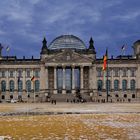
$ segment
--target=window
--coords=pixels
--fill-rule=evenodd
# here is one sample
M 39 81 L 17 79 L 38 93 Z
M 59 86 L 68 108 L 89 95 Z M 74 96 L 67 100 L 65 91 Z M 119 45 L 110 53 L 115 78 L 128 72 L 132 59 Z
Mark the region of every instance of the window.
M 40 84 L 39 80 L 35 80 L 35 92 L 39 92 L 40 88 Z
M 12 77 L 10 78 L 14 77 L 14 72 L 13 71 L 9 71 L 9 77 Z
M 97 87 L 98 91 L 101 91 L 103 87 L 103 83 L 102 80 L 98 80 L 97 83 Z
M 100 69 L 98 70 L 97 71 L 97 76 L 100 77 L 102 76 L 102 70 Z
M 5 98 L 5 96 L 3 94 L 2 97 L 3 101 Z
M 28 80 L 26 82 L 26 88 L 27 92 L 30 92 L 31 90 L 31 82 L 32 81 Z
M 14 81 L 12 80 L 10 80 L 9 84 L 10 92 L 13 92 L 14 90 Z
M 109 69 L 108 71 L 108 75 L 110 78 L 111 74 L 111 69 Z
M 114 71 L 114 76 L 117 77 L 119 76 L 119 71 L 120 70 L 116 69 Z
M 22 77 L 22 70 L 18 70 L 18 77 Z
M 135 98 L 135 94 L 132 94 L 132 98 Z
M 29 79 L 31 77 L 30 72 L 30 70 L 28 70 L 26 71 L 26 75 Z
M 124 98 L 127 98 L 127 94 L 124 94 Z
M 133 78 L 130 82 L 130 88 L 131 90 L 135 90 L 135 80 Z
M 110 80 L 106 80 L 106 89 L 111 90 L 111 81 Z
M 40 75 L 39 70 L 35 70 L 34 73 L 35 78 L 36 77 L 40 77 Z
M 5 78 L 6 77 L 5 72 L 6 71 L 2 71 L 2 78 Z
M 119 90 L 119 80 L 114 80 L 114 90 L 117 91 Z
M 1 88 L 2 92 L 5 92 L 6 90 L 6 81 L 2 80 L 4 81 L 1 81 Z
M 23 82 L 20 80 L 18 80 L 18 91 L 21 92 L 22 92 L 23 86 Z
M 127 75 L 127 70 L 125 69 L 123 69 L 122 73 L 123 71 L 123 75 L 121 76 L 126 77 Z
M 131 72 L 130 75 L 131 77 L 135 77 L 135 71 L 136 70 L 132 69 L 129 71 Z
M 75 80 L 74 78 L 75 82 L 75 89 L 80 89 L 80 69 L 79 68 L 75 68 L 74 70 L 74 74 Z M 86 82 L 86 81 L 85 80 L 85 82 Z
M 61 91 L 63 87 L 63 72 L 62 68 L 58 68 L 57 71 L 57 86 L 58 90 Z M 60 93 L 62 92 L 60 92 L 58 92 Z
M 123 91 L 127 90 L 127 80 L 123 80 L 122 83 L 122 89 Z

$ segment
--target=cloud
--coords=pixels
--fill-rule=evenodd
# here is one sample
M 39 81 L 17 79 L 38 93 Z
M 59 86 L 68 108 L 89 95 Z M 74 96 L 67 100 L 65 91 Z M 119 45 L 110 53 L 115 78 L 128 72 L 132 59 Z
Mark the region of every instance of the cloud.
M 31 51 L 38 56 L 41 48 L 42 42 L 41 42 L 43 37 L 46 36 L 48 43 L 52 41 L 56 36 L 63 34 L 73 34 L 81 38 L 85 43 L 88 47 L 88 42 L 90 37 L 93 36 L 98 51 L 102 51 L 100 48 L 105 45 L 110 46 L 120 45 L 124 40 L 130 44 L 134 39 L 139 37 L 139 24 L 140 20 L 139 18 L 140 14 L 139 6 L 140 2 L 128 0 L 116 0 L 118 1 L 110 0 L 107 1 L 103 0 L 69 0 L 70 1 L 62 0 L 5 0 L 0 2 L 0 42 L 9 42 L 14 50 L 20 55 L 27 55 L 26 51 L 29 47 Z
M 129 12 L 121 15 L 117 15 L 111 18 L 117 20 L 128 21 L 132 20 L 132 21 L 139 17 L 140 17 L 140 10 L 136 10 L 138 11 Z

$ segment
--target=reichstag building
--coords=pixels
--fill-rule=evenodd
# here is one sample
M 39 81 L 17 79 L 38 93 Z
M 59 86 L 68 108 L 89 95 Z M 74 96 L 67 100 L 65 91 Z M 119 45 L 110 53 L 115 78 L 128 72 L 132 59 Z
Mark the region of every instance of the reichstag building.
M 0 47 L 0 101 L 6 102 L 5 101 L 13 99 L 26 102 L 46 102 L 54 99 L 58 101 L 70 102 L 74 101 L 74 102 L 82 100 L 86 101 L 99 102 L 106 102 L 108 97 L 108 102 L 140 102 L 140 40 L 134 42 L 133 47 L 134 53 L 131 55 L 121 55 L 114 58 L 108 58 L 108 78 L 104 75 L 104 71 L 102 70 L 103 62 L 103 58 L 96 58 L 96 51 L 94 46 L 94 42 L 92 38 L 89 41 L 88 47 L 86 47 L 85 43 L 79 38 L 73 35 L 63 35 L 56 38 L 48 45 L 45 37 L 42 42 L 42 46 L 39 59 L 32 58 L 28 59 L 24 56 L 21 60 L 15 56 L 3 56 L 2 51 L 2 47 Z M 106 91 L 106 90 L 108 90 L 108 95 Z

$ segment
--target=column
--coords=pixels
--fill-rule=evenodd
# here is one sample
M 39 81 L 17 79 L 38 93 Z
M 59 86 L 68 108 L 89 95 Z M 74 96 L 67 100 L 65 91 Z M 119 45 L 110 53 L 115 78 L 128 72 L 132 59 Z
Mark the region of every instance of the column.
M 23 101 L 26 101 L 27 99 L 26 85 L 26 77 L 25 79 L 26 75 L 26 70 L 24 68 L 22 74 L 23 84 L 22 97 Z
M 63 89 L 62 93 L 65 94 L 66 94 L 66 93 L 65 80 L 65 66 L 61 67 L 63 68 Z
M 33 91 L 35 87 L 34 86 L 34 82 L 31 82 L 31 88 Z M 32 69 L 31 74 L 32 72 L 31 77 L 35 76 L 34 75 L 34 69 Z
M 46 69 L 46 89 L 48 89 L 48 79 L 49 81 L 48 76 L 48 66 Z
M 24 68 L 23 70 L 22 76 L 23 78 L 23 90 L 26 90 L 26 77 L 25 79 L 26 75 L 26 72 Z
M 54 68 L 54 94 L 57 94 L 57 78 L 56 69 L 56 65 Z
M 6 90 L 10 90 L 9 87 L 9 70 L 7 68 L 6 72 L 5 76 L 6 74 Z
M 10 99 L 10 95 L 9 92 L 10 94 L 9 83 L 9 69 L 7 69 L 6 72 L 6 89 L 5 100 L 6 100 Z
M 76 93 L 75 92 L 75 66 L 72 66 L 72 94 Z
M 127 81 L 127 89 L 130 90 L 131 89 L 131 85 L 130 84 L 131 78 L 130 73 L 131 75 L 131 70 L 129 69 L 127 69 L 127 78 L 128 76 Z
M 80 88 L 83 89 L 83 66 L 80 66 Z
M 15 69 L 14 74 L 15 79 L 14 80 L 15 84 L 15 88 L 14 95 L 13 95 L 15 100 L 16 99 L 18 98 L 18 82 L 17 73 L 17 69 Z

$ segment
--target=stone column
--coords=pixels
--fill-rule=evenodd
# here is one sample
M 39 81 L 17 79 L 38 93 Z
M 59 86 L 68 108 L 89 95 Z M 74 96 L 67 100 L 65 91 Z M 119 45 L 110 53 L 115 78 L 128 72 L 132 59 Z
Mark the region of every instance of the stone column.
M 5 100 L 11 99 L 10 98 L 10 93 L 9 80 L 9 69 L 7 69 L 6 72 L 6 89 Z
M 31 81 L 31 88 L 33 91 L 35 87 L 34 86 L 34 82 Z M 31 79 L 34 75 L 34 70 L 33 68 L 31 73 L 33 73 L 31 75 Z
M 48 76 L 48 66 L 46 69 L 46 89 L 48 89 L 48 79 L 49 81 Z
M 119 83 L 119 89 L 123 90 L 122 89 L 122 69 L 119 69 L 119 80 L 120 78 Z
M 83 89 L 83 66 L 80 66 L 80 88 Z
M 76 93 L 75 92 L 75 66 L 72 66 L 72 94 Z
M 7 68 L 6 73 L 6 90 L 10 90 L 9 87 L 9 70 Z
M 56 69 L 56 65 L 54 68 L 54 94 L 57 94 L 57 76 Z
M 62 94 L 66 94 L 66 93 L 65 80 L 65 66 L 61 67 L 63 68 L 63 89 Z
M 18 98 L 18 82 L 17 73 L 17 69 L 15 69 L 14 77 L 16 78 L 14 80 L 15 84 L 15 88 L 14 95 L 13 95 L 15 100 L 16 99 Z
M 128 81 L 127 85 L 127 89 L 131 90 L 130 89 L 131 87 L 130 84 L 131 78 L 130 73 L 131 75 L 131 70 L 129 69 L 127 69 L 127 74 L 128 78 L 127 83 Z
M 41 83 L 40 87 L 41 91 L 44 91 L 46 88 L 46 70 L 44 65 L 43 63 L 40 67 L 40 83 Z
M 26 88 L 26 77 L 25 79 L 26 75 L 26 72 L 24 68 L 23 71 L 22 75 L 23 79 L 23 90 L 27 89 Z
M 25 92 L 26 90 L 26 73 L 25 69 L 23 69 L 22 76 L 23 84 L 22 97 L 23 100 L 26 100 L 27 96 L 27 92 Z

